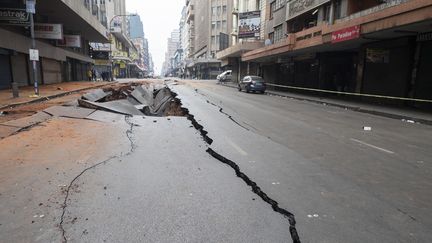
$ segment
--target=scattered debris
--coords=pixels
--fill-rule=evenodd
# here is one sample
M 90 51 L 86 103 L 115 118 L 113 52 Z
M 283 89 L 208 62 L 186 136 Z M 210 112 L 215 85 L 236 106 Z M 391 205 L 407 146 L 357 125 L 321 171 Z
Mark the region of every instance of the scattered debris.
M 412 123 L 410 124 L 415 124 L 416 122 L 412 120 L 402 119 L 403 122 Z
M 105 110 L 126 115 L 169 116 L 184 116 L 184 113 L 179 102 L 169 88 L 165 86 L 158 87 L 153 86 L 139 85 L 135 86 L 133 85 L 113 88 L 103 90 L 99 89 L 85 95 L 80 99 L 78 101 L 79 106 L 86 108 Z
M 57 87 L 57 90 L 63 90 L 63 88 L 61 87 Z
M 272 185 L 280 185 L 280 182 L 273 182 Z
M 83 95 L 82 98 L 89 101 L 95 102 L 100 101 L 106 97 L 113 94 L 111 93 L 113 92 L 106 92 L 102 89 L 98 89 Z
M 366 126 L 364 126 L 363 129 L 365 131 L 371 131 L 372 129 L 372 127 Z

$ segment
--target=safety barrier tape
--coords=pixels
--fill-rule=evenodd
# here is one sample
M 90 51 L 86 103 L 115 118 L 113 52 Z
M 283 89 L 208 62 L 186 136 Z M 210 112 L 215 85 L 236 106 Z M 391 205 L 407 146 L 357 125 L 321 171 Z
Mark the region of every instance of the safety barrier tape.
M 428 103 L 432 103 L 432 100 L 420 99 L 412 98 L 398 97 L 390 96 L 376 95 L 370 94 L 354 93 L 348 92 L 334 91 L 318 89 L 310 88 L 297 87 L 293 86 L 277 85 L 279 84 L 266 83 L 267 85 L 272 86 L 285 88 L 292 89 L 309 91 L 313 91 L 325 93 L 338 94 L 348 95 L 366 97 L 378 98 L 387 99 L 400 100 L 407 101 L 411 101 Z

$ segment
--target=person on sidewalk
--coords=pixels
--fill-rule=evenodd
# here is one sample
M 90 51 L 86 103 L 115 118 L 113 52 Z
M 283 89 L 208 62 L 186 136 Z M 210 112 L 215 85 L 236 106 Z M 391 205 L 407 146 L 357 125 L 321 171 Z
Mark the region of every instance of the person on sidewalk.
M 88 81 L 92 81 L 92 70 L 90 69 L 88 69 L 87 73 Z
M 92 70 L 92 81 L 97 81 L 97 72 L 93 67 Z

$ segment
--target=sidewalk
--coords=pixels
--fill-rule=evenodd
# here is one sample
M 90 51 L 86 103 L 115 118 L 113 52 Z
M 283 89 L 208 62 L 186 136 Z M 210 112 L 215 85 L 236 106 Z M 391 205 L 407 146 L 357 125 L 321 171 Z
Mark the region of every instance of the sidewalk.
M 82 90 L 95 88 L 109 84 L 111 82 L 90 82 L 87 81 L 83 82 L 67 82 L 55 84 L 45 85 L 40 85 L 39 90 L 40 96 L 37 98 L 30 98 L 31 95 L 34 95 L 34 88 L 31 86 L 19 87 L 19 98 L 13 98 L 12 91 L 11 89 L 5 90 L 0 90 L 0 110 L 19 105 L 23 104 L 36 102 L 45 100 L 48 98 L 58 97 L 73 92 L 77 92 Z
M 266 93 L 270 95 L 274 95 L 317 103 L 325 105 L 334 106 L 344 108 L 355 111 L 366 113 L 397 119 L 403 120 L 409 122 L 416 122 L 429 125 L 432 125 L 432 112 L 430 113 L 414 110 L 407 107 L 392 107 L 383 105 L 366 103 L 367 102 L 343 100 L 335 98 L 321 97 L 314 95 L 309 95 L 299 94 L 291 92 L 278 91 L 272 90 L 267 90 Z M 234 88 L 237 88 L 237 83 L 228 82 L 222 84 L 222 85 Z

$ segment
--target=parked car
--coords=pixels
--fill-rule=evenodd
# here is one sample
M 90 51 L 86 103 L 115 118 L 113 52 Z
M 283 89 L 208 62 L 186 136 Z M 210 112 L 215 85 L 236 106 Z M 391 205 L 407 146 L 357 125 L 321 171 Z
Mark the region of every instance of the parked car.
M 218 82 L 222 82 L 231 81 L 232 77 L 232 70 L 228 70 L 218 75 L 217 78 Z
M 266 85 L 263 78 L 258 76 L 246 76 L 239 82 L 238 86 L 238 90 L 240 91 L 244 90 L 248 93 L 252 91 L 253 92 L 255 92 L 264 93 L 266 89 Z

